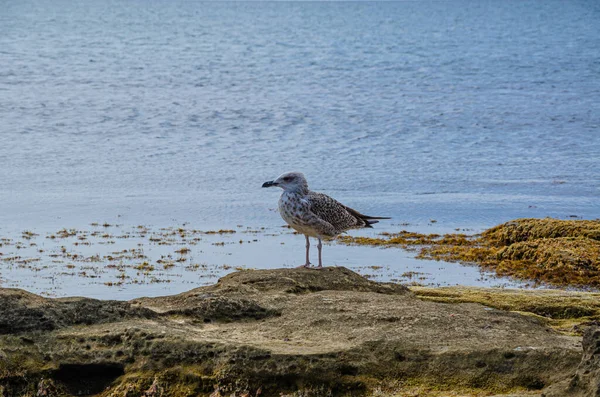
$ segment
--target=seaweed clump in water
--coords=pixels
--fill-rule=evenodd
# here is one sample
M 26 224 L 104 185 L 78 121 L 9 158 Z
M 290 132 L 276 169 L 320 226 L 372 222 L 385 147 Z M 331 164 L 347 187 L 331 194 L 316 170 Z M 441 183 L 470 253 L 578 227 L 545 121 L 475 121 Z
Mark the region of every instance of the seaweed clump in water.
M 421 247 L 417 258 L 476 263 L 485 268 L 494 270 L 500 275 L 505 275 L 563 286 L 570 285 L 600 287 L 600 220 L 568 220 L 523 218 L 511 221 L 494 227 L 477 236 L 466 236 L 461 234 L 437 235 L 429 235 L 406 232 L 385 235 L 381 238 L 372 238 L 364 239 L 345 236 L 338 240 L 343 243 L 409 247 L 417 245 Z

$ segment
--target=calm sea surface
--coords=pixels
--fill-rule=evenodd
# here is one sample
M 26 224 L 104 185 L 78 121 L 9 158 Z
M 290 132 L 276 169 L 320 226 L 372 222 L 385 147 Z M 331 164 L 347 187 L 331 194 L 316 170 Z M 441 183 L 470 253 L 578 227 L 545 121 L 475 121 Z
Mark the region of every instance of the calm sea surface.
M 0 254 L 38 259 L 37 270 L 10 260 L 0 263 L 0 286 L 16 286 L 50 294 L 130 297 L 182 291 L 197 284 L 197 274 L 181 271 L 168 283 L 125 283 L 115 289 L 104 284 L 113 277 L 102 272 L 95 278 L 80 277 L 82 263 L 49 255 L 67 243 L 45 237 L 63 228 L 93 232 L 92 222 L 120 225 L 118 235 L 142 225 L 156 230 L 183 225 L 199 230 L 236 229 L 235 243 L 243 230 L 267 228 L 253 244 L 199 244 L 193 260 L 221 268 L 208 282 L 235 266 L 263 268 L 303 264 L 304 238 L 278 232 L 283 222 L 275 210 L 279 192 L 260 188 L 262 183 L 292 169 L 304 172 L 313 190 L 322 191 L 367 214 L 392 216 L 392 222 L 381 222 L 375 232 L 405 230 L 447 232 L 460 227 L 474 232 L 517 217 L 598 218 L 600 211 L 600 5 L 595 1 L 422 1 L 364 3 L 142 1 L 36 1 L 2 2 L 0 15 L 0 235 L 7 240 Z M 424 283 L 486 285 L 490 283 L 476 268 L 415 260 L 402 251 L 330 245 L 324 247 L 325 262 L 359 269 L 365 265 L 390 269 L 374 278 L 393 279 L 392 275 L 424 267 Z M 164 254 L 139 234 L 128 243 L 143 249 L 149 263 Z M 38 243 L 17 248 L 24 230 L 39 234 Z M 102 257 L 98 266 L 111 264 L 103 257 L 112 251 L 93 243 L 85 249 Z M 128 280 L 137 280 L 133 269 L 126 269 Z M 71 263 L 74 276 L 60 273 Z M 113 248 L 128 249 L 122 239 Z

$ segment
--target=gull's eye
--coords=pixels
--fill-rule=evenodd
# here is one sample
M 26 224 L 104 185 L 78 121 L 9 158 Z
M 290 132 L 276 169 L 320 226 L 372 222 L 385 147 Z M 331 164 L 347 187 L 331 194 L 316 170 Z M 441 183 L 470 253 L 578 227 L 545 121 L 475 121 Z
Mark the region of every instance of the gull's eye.
M 287 182 L 291 181 L 293 178 L 294 177 L 288 176 L 287 176 L 282 179 L 286 182 Z

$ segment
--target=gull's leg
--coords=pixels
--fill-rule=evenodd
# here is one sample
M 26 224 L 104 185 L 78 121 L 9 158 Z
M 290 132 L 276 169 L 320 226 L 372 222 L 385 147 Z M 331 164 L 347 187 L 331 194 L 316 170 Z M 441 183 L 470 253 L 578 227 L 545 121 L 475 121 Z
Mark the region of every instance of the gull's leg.
M 317 267 L 318 268 L 322 268 L 322 242 L 320 238 L 318 238 L 318 242 L 317 246 L 318 250 L 318 257 L 319 263 Z
M 306 258 L 305 267 L 310 267 L 311 264 L 309 258 L 309 251 L 310 245 L 309 236 L 307 235 L 305 235 L 306 241 Z
M 308 235 L 305 235 L 306 241 L 306 262 L 304 265 L 297 267 L 300 268 L 310 268 L 309 251 L 310 246 L 309 237 Z

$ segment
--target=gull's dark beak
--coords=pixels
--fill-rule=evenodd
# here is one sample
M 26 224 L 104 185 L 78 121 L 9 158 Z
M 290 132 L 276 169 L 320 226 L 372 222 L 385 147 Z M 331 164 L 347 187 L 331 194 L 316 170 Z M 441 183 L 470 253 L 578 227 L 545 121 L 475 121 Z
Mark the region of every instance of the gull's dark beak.
M 278 185 L 273 181 L 268 181 L 264 183 L 263 182 L 262 188 L 266 188 L 276 186 Z

